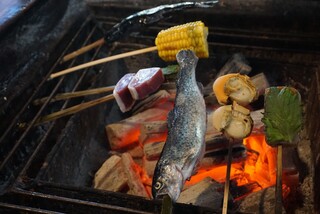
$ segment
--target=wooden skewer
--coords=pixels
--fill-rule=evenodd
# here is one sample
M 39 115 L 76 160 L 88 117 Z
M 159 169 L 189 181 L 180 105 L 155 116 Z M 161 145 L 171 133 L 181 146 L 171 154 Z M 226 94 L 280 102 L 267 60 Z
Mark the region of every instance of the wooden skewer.
M 226 179 L 224 189 L 224 196 L 223 201 L 222 214 L 227 214 L 228 206 L 229 193 L 230 183 L 230 174 L 231 170 L 232 154 L 232 150 L 233 142 L 231 141 L 229 141 L 228 151 L 227 168 L 226 175 Z
M 150 47 L 138 50 L 128 52 L 112 56 L 104 58 L 86 63 L 80 65 L 67 69 L 54 73 L 50 75 L 49 80 L 66 74 L 79 70 L 85 68 L 100 64 L 111 61 L 127 57 L 141 54 L 149 52 L 156 51 L 158 47 L 154 46 L 152 47 Z
M 85 53 L 90 50 L 104 44 L 105 42 L 104 38 L 102 38 L 100 39 L 95 42 L 81 48 L 69 54 L 65 55 L 61 61 L 61 63 L 65 62 L 74 58 L 84 53 Z
M 98 94 L 113 91 L 113 90 L 115 86 L 107 86 L 109 87 L 104 87 L 92 89 L 80 91 L 63 93 L 58 94 L 49 101 L 52 102 L 69 99 L 72 98 L 84 96 Z M 40 105 L 44 103 L 45 103 L 48 98 L 49 97 L 45 97 L 43 98 L 37 99 L 33 101 L 33 104 L 36 105 Z
M 38 125 L 42 123 L 51 121 L 59 118 L 73 114 L 78 112 L 96 105 L 99 104 L 110 101 L 114 99 L 114 97 L 112 94 L 94 100 L 79 104 L 54 113 L 47 115 L 38 119 L 35 125 Z
M 281 214 L 282 212 L 282 146 L 280 143 L 277 147 L 277 171 L 276 188 L 276 196 L 275 213 L 277 214 Z

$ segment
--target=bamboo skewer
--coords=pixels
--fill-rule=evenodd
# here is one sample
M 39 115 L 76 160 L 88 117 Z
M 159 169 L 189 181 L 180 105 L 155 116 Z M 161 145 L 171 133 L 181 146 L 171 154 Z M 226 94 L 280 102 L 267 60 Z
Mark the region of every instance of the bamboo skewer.
M 92 89 L 80 91 L 63 93 L 58 94 L 49 101 L 52 102 L 69 99 L 72 98 L 80 97 L 89 95 L 93 95 L 108 92 L 113 91 L 113 90 L 115 86 L 107 86 L 109 87 L 104 87 Z M 36 105 L 40 105 L 44 103 L 45 103 L 48 98 L 49 97 L 42 97 L 44 98 L 37 99 L 33 101 L 33 104 Z
M 283 146 L 281 144 L 277 146 L 277 170 L 276 187 L 276 195 L 275 212 L 277 214 L 281 214 L 282 212 L 282 148 Z
M 224 196 L 223 201 L 222 214 L 227 214 L 228 206 L 229 193 L 230 181 L 231 164 L 232 160 L 232 150 L 233 142 L 229 141 L 228 152 L 227 166 L 226 175 L 226 179 L 224 189 Z
M 112 56 L 100 59 L 86 63 L 70 68 L 54 73 L 50 75 L 49 80 L 78 70 L 90 67 L 96 65 L 111 61 L 119 59 L 137 55 L 154 51 L 158 50 L 156 46 L 152 46 L 154 47 L 150 47 L 133 51 L 128 52 Z
M 105 42 L 104 38 L 102 38 L 100 39 L 95 42 L 85 46 L 69 54 L 65 55 L 61 61 L 61 63 L 68 61 L 84 53 L 85 53 L 90 50 L 104 44 Z
M 62 110 L 45 116 L 38 119 L 35 125 L 38 125 L 42 123 L 51 121 L 59 118 L 73 114 L 88 108 L 95 106 L 95 105 L 110 101 L 114 99 L 114 97 L 112 94 L 94 100 L 79 104 Z

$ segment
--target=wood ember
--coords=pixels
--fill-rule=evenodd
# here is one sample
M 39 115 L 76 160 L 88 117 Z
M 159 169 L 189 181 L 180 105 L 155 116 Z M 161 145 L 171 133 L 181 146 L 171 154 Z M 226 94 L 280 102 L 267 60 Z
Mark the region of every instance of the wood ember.
M 227 148 L 228 139 L 220 132 L 214 132 L 216 133 L 212 133 L 206 134 L 205 138 L 206 146 L 206 153 L 211 152 L 209 151 L 214 151 L 218 150 L 222 148 Z
M 166 120 L 164 121 L 158 121 L 146 122 L 142 124 L 141 129 L 141 133 L 147 134 L 154 133 L 166 133 L 168 130 L 167 126 L 167 122 Z
M 233 55 L 225 64 L 220 70 L 216 77 L 217 78 L 226 74 L 233 73 L 238 73 L 248 75 L 251 71 L 252 70 L 251 66 L 248 65 L 248 62 L 245 58 L 241 53 L 235 53 L 237 54 L 233 54 Z
M 185 190 L 181 193 L 179 198 L 177 202 L 191 204 L 199 206 L 208 207 L 219 210 L 221 207 L 222 202 L 223 198 L 223 185 L 215 181 L 211 178 L 210 177 L 206 177 L 206 178 Z
M 152 94 L 146 98 L 137 102 L 136 103 L 132 110 L 134 115 L 135 114 L 142 112 L 155 106 L 161 104 L 165 102 L 170 98 L 170 94 L 165 90 L 160 90 L 153 94 Z
M 132 157 L 133 158 L 142 158 L 144 155 L 143 147 L 139 144 L 136 145 L 136 146 L 132 148 L 127 150 L 127 151 Z
M 138 142 L 138 137 L 139 139 L 141 125 L 143 122 L 152 121 L 166 120 L 168 112 L 168 109 L 152 108 L 145 111 L 130 117 L 124 120 L 106 126 L 106 131 L 110 146 L 112 150 L 117 150 L 122 149 L 128 146 L 133 143 Z
M 123 153 L 121 157 L 122 161 L 121 162 L 125 173 L 128 179 L 129 193 L 137 196 L 141 196 L 146 198 L 150 198 L 149 197 L 148 193 L 143 184 L 140 176 L 141 170 L 139 166 L 134 162 L 130 154 L 126 153 Z
M 148 176 L 151 177 L 153 177 L 154 171 L 158 160 L 157 159 L 155 160 L 149 160 L 145 158 L 143 160 L 143 168 Z
M 250 115 L 253 121 L 254 126 L 253 127 L 251 134 L 264 134 L 264 124 L 261 120 L 263 117 L 264 109 L 259 109 L 261 110 L 258 110 L 250 112 Z
M 116 155 L 112 155 L 111 157 L 106 160 L 98 171 L 96 172 L 93 184 L 94 188 L 105 190 L 113 191 L 117 192 L 121 192 L 123 188 L 127 186 L 128 179 L 123 169 L 121 161 L 121 157 L 120 157 Z
M 251 72 L 252 68 L 248 65 L 248 63 L 243 55 L 239 53 L 237 53 L 233 55 L 219 71 L 217 75 L 215 77 L 209 84 L 205 86 L 203 92 L 205 96 L 205 99 L 206 103 L 211 104 L 218 104 L 218 102 L 213 94 L 212 87 L 212 86 L 214 82 L 217 78 L 227 74 L 234 73 L 238 73 L 247 75 Z
M 264 95 L 265 91 L 265 89 L 269 87 L 270 85 L 264 73 L 260 73 L 250 78 L 252 82 L 252 83 L 255 87 L 259 95 Z
M 143 149 L 146 159 L 151 160 L 155 160 L 159 157 L 161 153 L 165 143 L 164 141 L 159 141 L 161 142 L 157 142 L 145 144 Z
M 225 149 L 227 140 L 220 132 L 219 133 L 211 134 L 209 134 L 205 136 L 206 146 L 206 153 L 219 150 L 220 148 Z M 160 155 L 162 151 L 165 141 L 152 141 L 154 142 L 144 144 L 143 150 L 144 150 L 145 157 L 149 160 L 153 160 L 157 159 Z M 164 135 L 162 136 L 167 136 L 165 135 Z
M 141 131 L 139 139 L 139 143 L 143 145 L 146 144 L 153 142 L 164 141 L 166 140 L 167 132 L 168 131 L 167 126 L 167 121 L 154 121 L 150 122 L 147 122 L 142 124 L 141 129 Z
M 244 198 L 239 201 L 239 207 L 238 211 L 242 213 L 274 213 L 275 205 L 275 196 L 274 198 L 275 192 L 275 187 L 269 187 L 256 192 L 254 192 L 250 194 Z M 283 207 L 282 208 L 282 213 L 286 213 Z
M 215 166 L 217 167 L 218 166 L 226 165 L 227 163 L 228 152 L 227 149 L 222 147 L 214 151 L 208 152 L 206 153 L 204 158 L 202 159 L 200 163 L 200 167 L 204 169 L 209 169 Z M 246 148 L 241 144 L 236 144 L 238 145 L 234 145 L 232 151 L 232 155 L 233 163 L 238 163 L 244 161 L 246 157 Z
M 239 186 L 238 186 L 237 182 L 234 182 L 234 180 L 231 180 L 230 185 L 231 185 L 230 190 L 230 192 L 234 199 L 235 198 L 239 198 L 249 194 L 253 192 L 254 191 L 260 190 L 263 188 L 256 182 L 250 182 L 246 184 Z

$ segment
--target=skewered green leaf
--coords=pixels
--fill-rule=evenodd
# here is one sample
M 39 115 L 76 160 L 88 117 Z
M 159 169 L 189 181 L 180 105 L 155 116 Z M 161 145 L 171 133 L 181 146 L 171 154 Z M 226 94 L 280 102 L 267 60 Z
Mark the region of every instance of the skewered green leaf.
M 166 80 L 169 81 L 175 81 L 175 80 L 180 69 L 179 65 L 170 65 L 168 66 L 160 69 L 162 69 L 163 76 L 164 75 Z
M 298 91 L 291 87 L 271 87 L 266 90 L 265 97 L 265 113 L 262 121 L 265 125 L 267 143 L 272 146 L 276 146 L 280 144 L 285 145 L 293 143 L 294 139 L 300 130 L 302 125 L 302 112 L 301 97 Z

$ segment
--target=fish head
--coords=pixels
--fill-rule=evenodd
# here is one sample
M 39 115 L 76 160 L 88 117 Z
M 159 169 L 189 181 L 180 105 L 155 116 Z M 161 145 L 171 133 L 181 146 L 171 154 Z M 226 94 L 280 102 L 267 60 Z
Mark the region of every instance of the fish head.
M 183 180 L 183 176 L 181 172 L 178 167 L 174 164 L 167 164 L 156 168 L 153 179 L 152 188 L 152 193 L 154 198 L 157 199 L 161 198 L 166 195 L 169 195 L 172 200 L 175 201 L 178 199 L 184 183 Z

